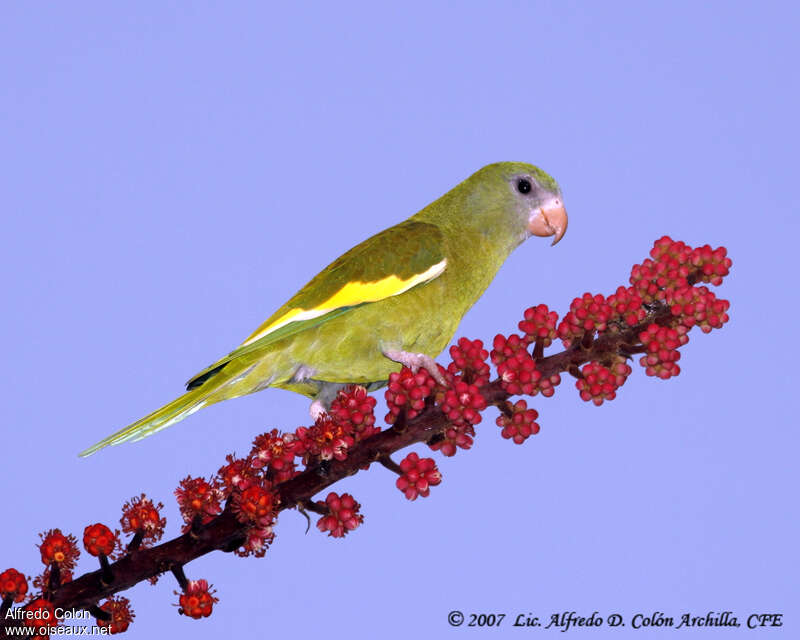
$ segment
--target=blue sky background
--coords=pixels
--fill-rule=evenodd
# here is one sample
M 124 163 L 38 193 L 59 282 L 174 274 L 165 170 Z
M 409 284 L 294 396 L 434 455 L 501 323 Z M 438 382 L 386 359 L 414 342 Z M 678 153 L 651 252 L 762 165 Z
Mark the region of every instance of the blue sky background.
M 682 614 L 784 612 L 787 625 L 770 636 L 796 636 L 798 628 L 796 418 L 796 275 L 798 111 L 796 5 L 789 3 L 608 3 L 546 2 L 439 3 L 80 3 L 4 3 L 0 13 L 0 180 L 3 364 L 0 369 L 4 501 L 0 565 L 38 574 L 37 532 L 56 526 L 79 536 L 89 522 L 117 523 L 122 502 L 142 491 L 165 503 L 170 538 L 181 524 L 171 491 L 185 475 L 210 474 L 230 451 L 246 452 L 253 436 L 272 427 L 290 430 L 306 421 L 307 400 L 277 389 L 212 407 L 151 439 L 78 460 L 76 452 L 181 393 L 184 380 L 238 343 L 324 265 L 361 239 L 412 214 L 487 162 L 518 159 L 541 165 L 561 182 L 571 227 L 556 249 L 531 240 L 512 256 L 456 334 L 485 339 L 514 329 L 524 307 L 543 302 L 561 311 L 583 291 L 611 293 L 662 233 L 695 244 L 728 246 L 735 267 L 719 294 L 732 301 L 731 321 L 722 331 L 691 337 L 678 379 L 656 382 L 637 370 L 614 402 L 598 408 L 582 402 L 568 379 L 553 399 L 535 400 L 543 430 L 521 448 L 501 439 L 488 411 L 472 451 L 438 461 L 445 480 L 428 499 L 406 502 L 388 471 L 378 467 L 338 485 L 361 501 L 366 525 L 342 541 L 324 538 L 293 511 L 282 514 L 274 546 L 262 561 L 212 553 L 187 567 L 187 575 L 214 582 L 221 600 L 211 619 L 199 623 L 176 615 L 173 579 L 128 591 L 137 615 L 128 637 L 240 637 L 258 630 L 276 637 L 417 637 L 512 634 L 515 630 L 450 629 L 448 611 L 550 614 L 561 611 Z M 636 635 L 629 629 L 601 630 L 592 637 Z

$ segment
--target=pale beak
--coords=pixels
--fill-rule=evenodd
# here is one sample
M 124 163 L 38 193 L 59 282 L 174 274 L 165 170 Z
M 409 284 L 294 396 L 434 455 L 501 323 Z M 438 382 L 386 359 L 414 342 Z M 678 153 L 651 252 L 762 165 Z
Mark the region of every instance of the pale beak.
M 534 235 L 542 237 L 554 236 L 553 245 L 560 241 L 566 231 L 568 222 L 567 214 L 564 206 L 560 198 L 553 198 L 545 203 L 531 215 L 528 225 L 528 230 Z

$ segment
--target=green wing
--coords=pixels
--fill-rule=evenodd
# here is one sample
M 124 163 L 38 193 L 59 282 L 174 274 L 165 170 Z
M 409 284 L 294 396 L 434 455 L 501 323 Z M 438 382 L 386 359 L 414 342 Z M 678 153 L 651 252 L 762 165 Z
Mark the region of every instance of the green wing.
M 236 350 L 193 377 L 186 385 L 190 389 L 199 386 L 233 359 L 265 348 L 277 341 L 315 327 L 356 307 L 375 302 L 401 293 L 430 281 L 443 273 L 447 263 L 443 248 L 443 234 L 437 226 L 426 222 L 405 221 L 373 236 L 342 255 L 317 275 L 252 333 Z

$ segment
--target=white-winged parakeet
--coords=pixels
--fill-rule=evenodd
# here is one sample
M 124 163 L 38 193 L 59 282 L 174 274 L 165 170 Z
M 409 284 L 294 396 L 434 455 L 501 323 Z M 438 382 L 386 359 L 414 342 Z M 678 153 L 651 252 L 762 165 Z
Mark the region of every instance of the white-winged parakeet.
M 355 382 L 374 390 L 385 384 L 392 372 L 405 365 L 415 370 L 423 365 L 436 377 L 440 375 L 432 360 L 448 345 L 465 313 L 484 292 L 509 254 L 530 235 L 561 239 L 568 225 L 559 185 L 546 172 L 526 163 L 504 162 L 486 166 L 410 218 L 367 239 L 328 265 L 261 325 L 239 347 L 190 379 L 185 394 L 80 453 L 85 457 L 106 446 L 143 438 L 182 420 L 205 406 L 271 387 L 288 389 L 312 397 L 312 418 L 326 409 L 341 387 Z

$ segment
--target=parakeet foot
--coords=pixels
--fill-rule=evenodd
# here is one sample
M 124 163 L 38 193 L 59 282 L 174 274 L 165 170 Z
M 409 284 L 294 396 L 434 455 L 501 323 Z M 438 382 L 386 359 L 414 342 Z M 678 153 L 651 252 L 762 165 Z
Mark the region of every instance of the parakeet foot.
M 336 398 L 339 391 L 349 385 L 342 383 L 338 383 L 319 381 L 319 389 L 315 397 L 310 406 L 309 411 L 311 417 L 315 422 L 324 413 L 328 412 L 333 401 Z
M 420 368 L 424 368 L 428 371 L 438 384 L 445 387 L 449 386 L 446 380 L 440 371 L 434 359 L 426 354 L 420 353 L 412 353 L 399 350 L 387 350 L 382 353 L 388 358 L 410 368 L 413 373 L 416 373 Z
M 309 413 L 312 420 L 316 422 L 322 414 L 326 412 L 326 408 L 320 400 L 314 400 L 311 404 L 309 409 Z

